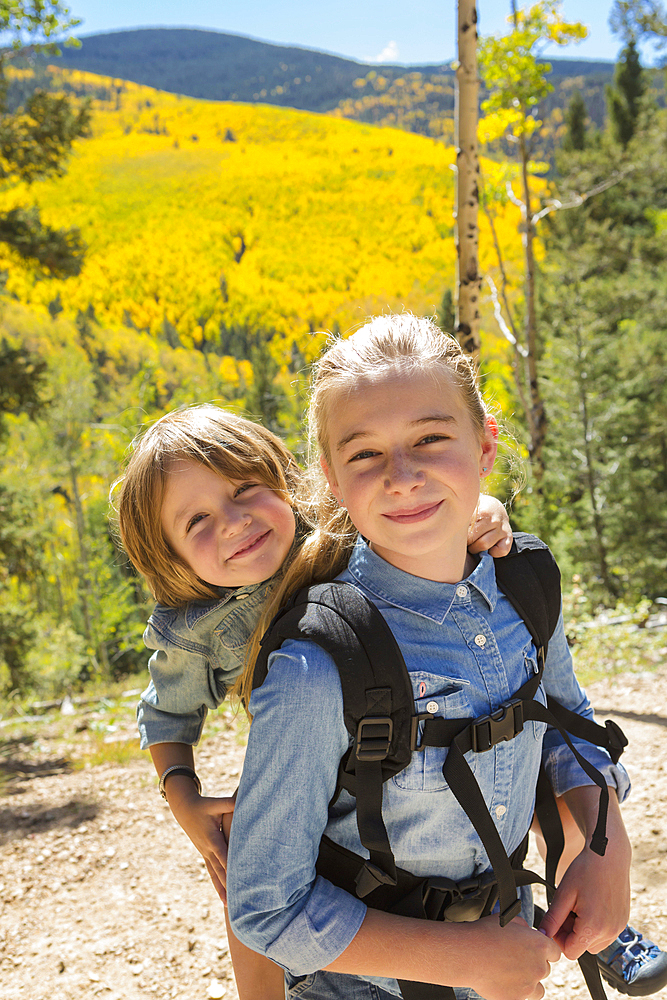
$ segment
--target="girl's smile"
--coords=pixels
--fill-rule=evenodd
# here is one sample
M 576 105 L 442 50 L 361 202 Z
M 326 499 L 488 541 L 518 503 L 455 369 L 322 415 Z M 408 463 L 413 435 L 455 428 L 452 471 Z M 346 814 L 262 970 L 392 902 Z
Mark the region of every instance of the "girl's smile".
M 460 390 L 446 368 L 433 371 L 400 371 L 356 383 L 350 393 L 340 394 L 329 412 L 327 426 L 331 463 L 322 462 L 333 493 L 347 509 L 354 525 L 383 559 L 414 576 L 457 583 L 465 573 L 468 529 L 479 499 L 480 477 L 491 468 L 496 452 L 495 440 L 488 428 L 482 435 L 470 417 Z
M 165 538 L 175 553 L 205 582 L 219 587 L 237 587 L 262 582 L 275 574 L 285 559 L 294 539 L 295 521 L 291 506 L 282 496 L 262 483 L 254 481 L 238 482 L 229 480 L 203 464 L 186 459 L 173 460 L 168 472 L 161 513 L 161 520 Z

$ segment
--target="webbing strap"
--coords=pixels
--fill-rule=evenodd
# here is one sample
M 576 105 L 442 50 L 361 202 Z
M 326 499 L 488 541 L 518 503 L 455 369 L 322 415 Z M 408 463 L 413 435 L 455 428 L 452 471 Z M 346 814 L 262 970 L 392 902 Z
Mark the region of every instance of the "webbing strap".
M 396 884 L 396 871 L 395 864 L 382 814 L 383 786 L 380 760 L 356 760 L 357 806 L 357 824 L 361 842 L 371 856 L 357 876 L 356 893 L 359 898 L 363 898 L 380 884 Z
M 547 848 L 545 863 L 545 876 L 548 883 L 555 887 L 558 863 L 564 848 L 564 833 L 552 786 L 546 774 L 543 764 L 541 764 L 538 775 L 535 810 Z M 550 905 L 554 893 L 547 890 L 547 900 Z
M 520 912 L 521 905 L 517 895 L 516 886 L 509 859 L 478 784 L 459 746 L 457 737 L 451 745 L 443 767 L 443 774 L 452 792 L 472 823 L 483 844 L 498 882 L 500 909 L 500 923 L 503 927 Z
M 606 994 L 602 982 L 599 968 L 597 961 L 596 956 L 588 952 L 584 952 L 577 961 L 579 965 L 591 996 L 592 1000 L 607 1000 Z
M 402 980 L 397 980 L 402 996 L 405 1000 L 456 1000 L 456 996 L 453 987 Z

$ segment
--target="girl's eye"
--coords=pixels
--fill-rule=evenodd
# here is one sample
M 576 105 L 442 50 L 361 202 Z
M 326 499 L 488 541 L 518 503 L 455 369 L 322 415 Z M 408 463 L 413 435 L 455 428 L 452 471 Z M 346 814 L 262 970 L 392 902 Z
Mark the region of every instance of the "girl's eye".
M 368 450 L 364 450 L 353 455 L 347 461 L 352 462 L 374 457 L 378 454 L 376 451 Z
M 440 434 L 430 434 L 420 440 L 418 444 L 426 444 L 435 443 L 441 441 L 447 440 L 450 438 L 446 435 Z
M 186 534 L 198 523 L 208 515 L 202 513 L 198 513 L 193 516 L 188 523 L 186 527 Z

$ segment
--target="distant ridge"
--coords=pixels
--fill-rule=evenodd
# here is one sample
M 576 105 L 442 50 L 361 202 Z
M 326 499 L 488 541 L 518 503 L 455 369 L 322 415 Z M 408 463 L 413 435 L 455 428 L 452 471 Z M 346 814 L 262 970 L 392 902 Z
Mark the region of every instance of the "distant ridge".
M 358 62 L 315 50 L 272 44 L 247 37 L 220 32 L 180 28 L 143 28 L 84 36 L 80 50 L 66 49 L 58 63 L 65 66 L 132 81 L 166 91 L 203 99 L 267 103 L 319 112 L 329 111 L 356 94 L 354 81 L 372 72 L 386 78 L 389 83 L 411 73 L 420 73 L 427 79 L 436 76 L 454 78 L 449 63 L 408 66 Z M 611 79 L 613 63 L 578 60 L 551 60 L 554 77 L 584 76 Z

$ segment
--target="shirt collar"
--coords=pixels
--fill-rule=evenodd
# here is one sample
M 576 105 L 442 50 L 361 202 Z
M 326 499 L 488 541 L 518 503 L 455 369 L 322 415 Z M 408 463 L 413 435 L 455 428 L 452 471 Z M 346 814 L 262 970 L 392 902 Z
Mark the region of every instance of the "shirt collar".
M 493 558 L 486 552 L 482 553 L 476 566 L 468 577 L 457 584 L 438 582 L 414 576 L 394 567 L 371 550 L 365 540 L 359 536 L 348 565 L 347 573 L 373 595 L 379 597 L 390 604 L 441 622 L 452 607 L 471 603 L 471 592 L 479 594 L 492 612 L 495 608 L 498 598 Z

